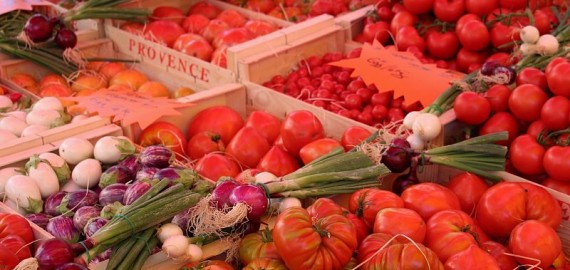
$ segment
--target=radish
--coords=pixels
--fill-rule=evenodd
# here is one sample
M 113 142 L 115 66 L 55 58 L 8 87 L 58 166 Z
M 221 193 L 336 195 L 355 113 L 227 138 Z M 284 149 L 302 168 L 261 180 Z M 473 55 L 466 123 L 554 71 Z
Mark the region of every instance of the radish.
M 442 125 L 438 117 L 432 114 L 428 113 L 423 113 L 418 115 L 415 120 L 412 127 L 413 133 L 416 134 L 425 141 L 429 141 L 434 139 L 440 134 L 442 129 Z
M 54 110 L 32 110 L 27 114 L 26 118 L 26 122 L 31 125 L 32 124 L 42 125 L 51 128 L 57 127 L 65 124 L 70 121 L 70 116 L 62 112 Z
M 13 104 L 12 100 L 6 96 L 4 95 L 0 95 L 0 112 L 4 112 L 11 108 L 12 108 Z
M 552 55 L 558 51 L 560 45 L 556 37 L 552 35 L 548 34 L 547 34 L 540 36 L 536 44 L 538 48 L 538 52 L 546 56 Z
M 46 198 L 51 195 L 59 191 L 59 181 L 57 176 L 55 172 L 47 161 L 40 159 L 38 155 L 33 155 L 30 159 L 25 166 L 28 176 L 34 179 L 40 191 L 42 198 Z
M 61 111 L 65 110 L 63 105 L 59 99 L 55 97 L 44 97 L 39 100 L 32 106 L 32 110 L 52 110 Z
M 111 164 L 119 162 L 124 157 L 135 153 L 135 147 L 130 140 L 120 138 L 113 136 L 106 136 L 101 138 L 95 143 L 94 150 L 94 157 L 98 160 L 105 164 Z
M 78 163 L 75 167 L 72 172 L 72 179 L 79 187 L 86 188 L 90 188 L 96 186 L 99 182 L 102 171 L 101 163 L 97 159 L 88 158 Z
M 36 183 L 34 179 L 28 176 L 20 175 L 16 175 L 9 178 L 5 186 L 5 190 L 7 197 L 17 203 L 21 207 L 27 211 L 33 213 L 38 213 L 42 211 L 43 203 L 40 190 Z
M 56 174 L 61 185 L 65 184 L 70 178 L 71 176 L 71 171 L 67 163 L 63 158 L 56 154 L 50 152 L 39 154 L 39 158 L 46 160 L 50 165 Z
M 4 115 L 9 116 L 13 116 L 23 121 L 27 120 L 26 119 L 27 112 L 18 110 L 14 111 L 8 112 Z
M 521 39 L 524 43 L 533 44 L 535 44 L 539 39 L 540 35 L 539 31 L 535 26 L 529 25 L 522 28 L 519 34 Z
M 14 167 L 8 167 L 6 168 L 0 169 L 0 197 L 4 196 L 5 185 L 9 178 L 16 175 L 23 175 L 23 170 L 22 168 Z
M 18 137 L 14 134 L 8 131 L 1 129 L 0 130 L 0 142 L 4 142 L 3 143 L 13 140 L 18 139 Z
M 93 153 L 94 147 L 92 143 L 86 139 L 74 137 L 63 140 L 59 148 L 59 154 L 68 164 L 75 165 L 84 160 L 93 157 Z
M 20 137 L 23 131 L 28 125 L 26 122 L 14 116 L 9 116 L 2 118 L 0 121 L 0 129 L 2 129 L 8 131 L 17 136 Z

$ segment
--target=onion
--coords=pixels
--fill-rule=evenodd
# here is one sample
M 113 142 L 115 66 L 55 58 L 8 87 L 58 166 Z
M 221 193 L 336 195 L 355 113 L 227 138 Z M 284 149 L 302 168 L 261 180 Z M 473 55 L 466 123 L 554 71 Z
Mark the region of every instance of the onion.
M 520 30 L 519 34 L 521 39 L 524 43 L 531 44 L 535 44 L 539 39 L 540 35 L 539 31 L 536 27 L 531 25 L 527 25 Z
M 534 54 L 538 53 L 538 48 L 536 44 L 535 44 L 524 43 L 520 45 L 519 49 L 523 56 L 533 55 Z
M 102 189 L 102 190 L 99 195 L 99 203 L 103 206 L 105 206 L 111 204 L 115 202 L 123 202 L 124 194 L 128 187 L 126 184 L 122 183 L 115 183 L 117 184 L 112 184 Z
M 410 134 L 406 139 L 409 144 L 410 144 L 410 148 L 414 150 L 423 150 L 425 147 L 425 141 L 419 136 L 415 134 Z
M 162 249 L 170 258 L 177 258 L 183 256 L 187 251 L 189 243 L 187 238 L 183 235 L 175 235 L 168 238 L 163 242 Z
M 411 111 L 413 112 L 409 112 L 405 117 L 403 121 L 403 124 L 406 128 L 411 129 L 412 129 L 413 124 L 416 118 L 422 112 L 416 111 Z
M 68 164 L 75 165 L 84 160 L 93 157 L 93 151 L 94 147 L 93 144 L 86 139 L 74 137 L 70 137 L 72 138 L 65 139 L 61 144 L 59 148 L 59 154 Z
M 55 270 L 90 270 L 87 267 L 76 263 L 66 263 L 56 268 Z
M 32 110 L 50 110 L 63 111 L 64 107 L 60 100 L 56 97 L 44 97 L 34 103 L 33 107 L 32 105 Z
M 183 261 L 192 262 L 197 262 L 201 260 L 203 255 L 203 252 L 200 246 L 193 244 L 189 244 L 185 253 L 182 257 L 185 260 Z
M 263 184 L 271 182 L 276 180 L 277 178 L 278 177 L 269 172 L 261 172 L 255 175 L 255 182 L 261 184 Z
M 44 203 L 44 212 L 49 215 L 56 216 L 60 214 L 61 214 L 58 210 L 57 208 L 62 204 L 63 199 L 68 193 L 65 191 L 62 191 L 55 193 L 46 198 L 45 202 Z
M 101 174 L 99 184 L 100 188 L 104 188 L 112 184 L 119 183 L 126 183 L 130 181 L 134 178 L 132 174 L 128 168 L 124 166 L 120 165 L 115 165 L 110 167 Z
M 51 270 L 63 265 L 67 263 L 73 262 L 74 254 L 71 246 L 67 242 L 62 239 L 52 238 L 41 242 L 36 250 L 35 257 L 38 262 L 40 269 Z
M 124 196 L 123 201 L 123 205 L 129 205 L 131 204 L 137 199 L 145 193 L 152 187 L 150 183 L 141 181 L 137 181 L 129 186 L 126 190 Z
M 77 37 L 75 33 L 71 30 L 67 28 L 62 28 L 64 29 L 61 29 L 57 32 L 55 37 L 55 41 L 58 46 L 63 49 L 70 48 L 74 48 L 77 43 Z
M 501 75 L 507 79 L 508 81 L 505 83 L 507 84 L 511 84 L 515 82 L 516 78 L 516 72 L 513 68 L 502 66 L 500 66 L 496 68 L 493 73 L 494 76 Z
M 43 213 L 37 213 L 35 214 L 29 214 L 25 215 L 26 219 L 27 219 L 43 229 L 46 230 L 48 222 L 52 217 L 53 216 Z
M 411 154 L 409 150 L 404 148 L 395 146 L 391 146 L 382 156 L 381 162 L 387 167 L 394 173 L 399 173 L 403 172 L 409 168 L 411 164 Z
M 99 207 L 93 206 L 83 206 L 76 211 L 73 217 L 73 223 L 76 229 L 82 232 L 84 228 L 90 219 L 100 216 L 101 209 Z
M 415 175 L 411 174 L 406 174 L 408 175 L 402 175 L 397 178 L 393 183 L 392 186 L 392 191 L 396 194 L 401 196 L 402 192 L 411 186 L 417 184 L 419 184 L 419 181 Z
M 79 231 L 75 228 L 73 220 L 69 217 L 65 216 L 57 216 L 51 219 L 50 219 L 46 227 L 46 231 L 57 238 L 61 238 L 69 243 L 76 243 L 79 241 L 80 235 Z
M 280 203 L 279 206 L 279 210 L 278 208 L 279 213 L 280 213 L 289 208 L 294 207 L 302 207 L 302 203 L 301 202 L 298 198 L 293 197 L 289 197 L 287 198 L 283 198 Z
M 224 180 L 217 182 L 215 187 L 211 194 L 210 201 L 211 204 L 219 209 L 223 209 L 235 205 L 230 202 L 230 196 L 234 189 L 240 184 L 233 180 Z
M 23 131 L 28 127 L 28 124 L 24 121 L 14 116 L 8 116 L 1 119 L 0 120 L 0 129 L 6 130 L 19 137 L 22 136 Z
M 548 56 L 552 55 L 558 51 L 560 45 L 556 37 L 550 34 L 547 34 L 540 36 L 536 44 L 538 48 L 538 52 L 546 56 Z
M 230 204 L 234 205 L 238 203 L 244 203 L 249 206 L 247 217 L 250 220 L 259 220 L 265 213 L 268 207 L 268 203 L 269 201 L 263 188 L 257 185 L 247 184 L 235 187 L 231 193 L 229 199 Z
M 102 172 L 101 164 L 98 160 L 89 158 L 78 163 L 75 167 L 72 172 L 72 180 L 79 186 L 85 188 L 90 188 L 96 186 L 99 182 Z
M 493 75 L 494 72 L 496 68 L 500 66 L 500 64 L 496 61 L 487 61 L 481 66 L 480 71 L 482 75 L 489 76 Z
M 23 28 L 24 32 L 29 39 L 35 43 L 44 42 L 51 38 L 53 34 L 53 25 L 50 21 L 46 16 L 42 14 L 36 13 L 27 20 Z
M 171 223 L 166 223 L 157 229 L 157 236 L 162 244 L 163 243 L 164 243 L 166 239 L 172 236 L 177 235 L 183 235 L 183 231 L 182 230 L 177 224 Z
M 418 115 L 415 120 L 412 129 L 414 134 L 416 134 L 425 141 L 429 141 L 435 139 L 440 134 L 442 129 L 442 125 L 438 117 L 432 114 L 428 113 L 423 113 Z
M 83 230 L 84 233 L 86 237 L 90 237 L 93 235 L 105 225 L 109 222 L 105 219 L 101 217 L 97 217 L 89 220 Z
M 238 183 L 243 184 L 251 183 L 255 183 L 255 177 L 257 174 L 263 172 L 259 169 L 245 169 L 235 177 L 235 179 Z

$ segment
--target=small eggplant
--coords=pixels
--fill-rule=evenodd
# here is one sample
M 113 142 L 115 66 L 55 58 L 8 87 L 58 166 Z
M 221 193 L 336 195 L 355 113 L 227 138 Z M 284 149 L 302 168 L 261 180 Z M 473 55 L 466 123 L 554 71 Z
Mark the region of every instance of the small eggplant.
M 39 213 L 35 214 L 27 214 L 25 217 L 32 222 L 45 230 L 46 230 L 48 222 L 52 217 L 52 216 L 45 213 Z
M 73 217 L 73 222 L 76 229 L 80 231 L 82 230 L 90 219 L 93 218 L 100 216 L 101 209 L 95 206 L 83 206 L 76 211 Z
M 135 175 L 142 167 L 142 165 L 138 162 L 137 158 L 138 159 L 136 155 L 130 155 L 124 158 L 118 165 L 124 166 L 127 168 L 128 168 L 132 175 Z
M 125 193 L 123 200 L 123 204 L 125 205 L 129 205 L 131 204 L 137 199 L 149 190 L 152 186 L 150 183 L 143 181 L 137 181 L 128 187 Z
M 138 160 L 143 166 L 150 167 L 164 168 L 169 167 L 171 163 L 175 160 L 175 155 L 173 151 L 166 147 L 161 145 L 151 145 L 143 149 L 139 156 Z
M 96 192 L 89 190 L 77 190 L 79 191 L 74 191 L 67 194 L 63 199 L 61 203 L 57 208 L 58 214 L 65 214 L 71 217 L 75 211 L 84 206 L 92 206 L 98 203 L 98 195 Z
M 183 185 L 186 189 L 191 187 L 194 183 L 196 181 L 200 179 L 198 173 L 191 169 L 183 168 L 179 168 L 169 167 L 161 169 L 154 174 L 153 178 L 159 180 L 166 179 L 170 180 L 172 186 L 173 185 L 179 183 Z
M 65 216 L 57 216 L 51 219 L 50 219 L 46 227 L 47 232 L 48 232 L 57 238 L 60 238 L 64 240 L 69 243 L 76 243 L 79 241 L 80 235 L 79 231 L 75 228 L 73 220 L 69 217 Z
M 133 179 L 133 175 L 130 170 L 126 167 L 121 165 L 116 165 L 110 167 L 102 173 L 101 178 L 100 176 L 99 187 L 104 188 L 115 183 L 127 183 Z
M 97 217 L 89 220 L 85 227 L 83 231 L 86 236 L 86 237 L 90 237 L 94 234 L 105 225 L 107 224 L 108 220 L 105 219 L 101 217 Z
M 44 203 L 44 212 L 49 215 L 54 216 L 56 216 L 60 214 L 57 209 L 61 204 L 63 199 L 69 193 L 64 191 L 60 191 L 51 195 L 47 198 L 46 199 Z
M 142 167 L 136 174 L 135 179 L 136 181 L 140 181 L 152 179 L 154 176 L 160 169 L 155 167 Z
M 106 186 L 104 189 L 103 188 L 99 195 L 99 203 L 103 206 L 105 206 L 111 204 L 115 202 L 122 202 L 123 200 L 124 194 L 125 192 L 128 187 L 126 184 L 122 183 L 117 183 Z

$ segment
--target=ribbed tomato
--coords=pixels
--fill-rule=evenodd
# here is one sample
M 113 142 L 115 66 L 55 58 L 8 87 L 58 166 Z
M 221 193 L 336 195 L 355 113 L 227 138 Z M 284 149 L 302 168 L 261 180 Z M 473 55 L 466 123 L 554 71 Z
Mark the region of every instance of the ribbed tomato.
M 268 258 L 259 258 L 252 261 L 243 268 L 241 269 L 244 270 L 288 270 L 286 266 L 279 260 L 272 259 Z
M 349 211 L 364 220 L 364 221 L 371 229 L 374 223 L 377 214 L 381 209 L 388 208 L 400 208 L 404 207 L 404 203 L 402 199 L 395 194 L 389 191 L 370 188 L 362 189 L 352 194 L 349 201 Z
M 266 228 L 265 230 L 261 230 L 257 232 L 246 235 L 240 242 L 239 247 L 239 255 L 240 259 L 243 264 L 248 264 L 254 260 L 260 258 L 264 258 L 275 259 L 280 260 L 280 256 L 277 252 L 270 230 Z

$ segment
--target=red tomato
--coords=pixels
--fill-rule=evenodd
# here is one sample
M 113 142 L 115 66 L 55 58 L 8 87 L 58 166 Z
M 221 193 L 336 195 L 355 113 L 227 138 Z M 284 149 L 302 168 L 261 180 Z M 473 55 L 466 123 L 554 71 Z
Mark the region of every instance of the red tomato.
M 30 250 L 30 246 L 28 245 L 27 244 L 25 240 L 19 236 L 14 234 L 15 235 L 9 235 L 0 239 L 0 246 L 4 247 L 13 252 L 18 258 L 21 261 L 28 258 L 32 257 L 32 254 Z
M 533 12 L 533 14 L 535 22 L 534 26 L 539 30 L 539 34 L 542 35 L 547 34 L 551 32 L 551 27 L 549 15 L 544 11 L 538 9 Z
M 478 244 L 478 241 L 488 240 L 486 235 L 478 230 L 478 227 L 473 219 L 465 213 L 459 210 L 443 210 L 432 216 L 427 222 L 426 246 L 432 250 L 437 254 L 441 261 L 446 261 L 453 255 L 466 249 L 473 244 Z
M 433 6 L 433 10 L 436 17 L 440 20 L 446 22 L 453 23 L 457 21 L 465 12 L 465 0 L 435 0 Z
M 425 38 L 425 42 L 429 53 L 434 59 L 448 59 L 454 57 L 459 49 L 459 41 L 455 33 L 455 32 L 450 31 L 443 33 L 432 31 L 427 34 Z
M 517 74 L 516 81 L 516 85 L 519 86 L 523 84 L 532 84 L 537 86 L 544 90 L 548 90 L 548 86 L 546 78 L 545 73 L 543 72 L 539 69 L 532 67 L 527 67 L 522 70 Z
M 414 185 L 408 188 L 403 191 L 401 197 L 404 202 L 405 207 L 416 211 L 425 220 L 429 220 L 431 216 L 443 210 L 452 209 L 458 210 L 461 209 L 461 205 L 457 196 L 448 188 L 435 183 L 427 182 Z
M 269 113 L 262 111 L 253 111 L 247 118 L 245 124 L 246 127 L 254 127 L 261 135 L 265 137 L 270 145 L 274 143 L 280 132 L 281 122 L 277 117 Z
M 307 211 L 300 207 L 293 207 L 287 209 L 278 215 L 272 234 L 278 252 L 281 257 L 289 269 L 293 270 L 316 269 L 328 269 L 339 270 L 350 261 L 353 253 L 357 247 L 357 241 L 355 228 L 349 220 L 344 216 L 335 214 L 318 219 L 309 215 Z
M 231 29 L 231 27 L 225 22 L 221 20 L 217 19 L 213 19 L 209 21 L 209 23 L 202 30 L 201 34 L 207 41 L 212 42 L 218 35 L 227 30 Z
M 249 19 L 244 26 L 248 31 L 252 33 L 254 37 L 257 37 L 265 35 L 273 32 L 279 29 L 278 28 L 277 26 L 269 22 L 260 20 L 255 20 Z
M 185 54 L 188 55 L 198 58 L 205 61 L 210 61 L 212 57 L 214 50 L 212 46 L 211 46 L 209 42 L 203 39 L 198 39 L 200 40 L 192 40 L 182 45 L 183 47 L 180 51 Z
M 249 168 L 255 168 L 264 155 L 269 151 L 270 147 L 266 139 L 254 127 L 243 127 L 240 131 L 239 130 L 226 147 L 225 153 L 243 165 Z
M 268 258 L 280 260 L 280 257 L 277 251 L 271 235 L 271 231 L 267 228 L 264 230 L 260 230 L 257 232 L 248 234 L 244 237 L 243 237 L 239 243 L 239 255 L 240 261 L 244 264 L 249 264 L 253 260 L 259 258 Z
M 205 40 L 201 35 L 192 33 L 186 33 L 179 36 L 173 45 L 173 49 L 178 51 L 182 51 L 185 47 L 187 47 L 190 42 L 196 40 Z
M 535 85 L 531 84 L 525 84 L 518 86 L 514 89 L 509 98 L 508 105 L 509 103 L 509 108 L 514 115 L 520 120 L 528 122 L 531 122 L 540 118 L 541 110 L 543 104 L 547 101 L 548 97 L 546 93 L 539 87 Z
M 561 181 L 550 178 L 547 178 L 541 182 L 542 185 L 548 188 L 550 188 L 563 193 L 570 195 L 570 182 L 568 181 Z
M 396 235 L 401 234 L 409 237 L 414 241 L 418 243 L 423 243 L 426 235 L 426 224 L 420 215 L 413 210 L 405 208 L 384 208 L 377 213 L 373 227 L 373 233 L 385 233 L 391 235 Z M 398 226 L 394 226 L 394 224 L 398 224 Z
M 479 51 L 486 48 L 490 41 L 490 35 L 488 30 L 484 23 L 475 19 L 470 21 L 466 22 L 457 34 L 460 42 L 465 49 L 472 51 Z
M 171 123 L 163 121 L 157 121 L 152 124 L 144 129 L 139 136 L 138 140 L 138 144 L 144 147 L 145 146 L 160 144 L 165 146 L 169 148 L 178 154 L 184 156 L 188 143 L 182 131 L 178 127 Z
M 322 138 L 309 143 L 302 147 L 299 152 L 299 155 L 304 164 L 308 164 L 314 160 L 329 153 L 333 150 L 337 148 L 342 148 L 343 146 L 337 140 L 329 138 Z
M 397 12 L 390 23 L 390 32 L 393 34 L 398 33 L 398 32 L 402 27 L 407 26 L 413 26 L 417 21 L 418 20 L 416 16 L 411 13 L 407 11 L 400 11 L 402 12 Z
M 489 14 L 495 9 L 498 7 L 498 1 L 496 0 L 465 0 L 466 9 L 468 13 L 470 13 L 474 14 L 478 16 L 484 16 Z
M 520 136 L 519 136 L 512 142 L 510 146 L 509 153 L 510 160 L 514 168 L 520 172 L 527 175 L 536 175 L 540 174 L 544 172 L 543 161 L 545 153 L 545 149 L 536 141 L 536 137 L 532 137 L 531 135 L 525 134 Z
M 524 9 L 527 5 L 528 0 L 499 0 L 499 5 L 500 7 L 509 9 L 513 10 L 517 10 Z
M 407 239 L 383 233 L 374 233 L 365 238 L 358 249 L 357 256 L 359 263 L 364 263 L 360 269 L 366 270 L 385 269 L 443 269 L 443 265 L 434 252 L 420 243 L 410 243 Z
M 332 215 L 344 215 L 344 211 L 342 207 L 336 203 L 332 199 L 326 198 L 318 198 L 308 207 L 306 209 L 308 214 L 316 218 L 321 218 Z
M 7 247 L 1 246 L 0 247 L 0 265 L 2 265 L 2 268 L 7 269 L 13 269 L 18 265 L 20 261 L 13 251 L 8 249 Z
M 545 170 L 550 177 L 556 180 L 565 181 L 570 181 L 570 175 L 568 174 L 570 167 L 570 146 L 552 146 L 545 152 L 543 162 Z
M 408 48 L 412 47 L 416 47 L 420 52 L 424 52 L 426 47 L 425 40 L 420 36 L 415 27 L 411 26 L 402 26 L 398 31 L 396 35 L 396 40 L 395 42 L 399 51 L 404 51 L 408 50 Z
M 288 270 L 281 260 L 277 259 L 267 258 L 256 258 L 242 268 L 242 270 L 264 270 L 268 269 L 277 270 Z
M 301 148 L 307 144 L 318 139 L 325 137 L 323 127 L 320 121 L 312 112 L 304 110 L 298 110 L 290 113 L 286 116 L 282 123 L 280 135 L 281 135 L 284 145 L 288 152 L 297 157 Z
M 26 243 L 31 243 L 34 239 L 34 234 L 30 225 L 28 221 L 24 217 L 17 214 L 2 214 L 0 217 L 0 239 L 12 235 L 16 235 L 22 238 Z
M 552 59 L 548 64 L 545 69 L 545 74 L 547 73 L 551 73 L 553 68 L 559 64 L 566 63 L 568 63 L 568 61 L 566 58 L 562 57 L 557 57 L 553 59 Z
M 513 254 L 533 259 L 527 259 L 520 257 L 516 258 L 519 263 L 529 265 L 534 265 L 538 262 L 540 262 L 538 266 L 543 269 L 547 269 L 555 260 L 559 255 L 562 249 L 561 241 L 555 230 L 547 224 L 536 220 L 527 220 L 517 225 L 511 232 L 509 242 L 509 247 Z
M 455 29 L 457 36 L 467 22 L 474 20 L 482 21 L 481 20 L 481 18 L 474 14 L 468 13 L 463 15 L 457 20 L 455 28 Z
M 382 21 L 378 21 L 378 22 L 367 24 L 364 26 L 362 34 L 365 41 L 365 42 L 372 43 L 375 39 L 382 44 L 385 44 L 389 41 L 390 37 L 390 25 L 386 22 Z
M 527 134 L 534 138 L 538 138 L 539 135 L 543 132 L 547 132 L 546 127 L 545 129 L 544 125 L 541 120 L 537 120 L 533 122 L 528 126 L 526 133 Z
M 476 269 L 484 265 L 484 269 L 489 270 L 501 270 L 501 269 L 493 256 L 481 249 L 477 244 L 473 244 L 465 249 L 453 255 L 446 260 L 444 265 L 446 270 L 474 269 Z
M 487 58 L 485 62 L 492 61 L 494 61 L 500 64 L 500 65 L 507 66 L 511 64 L 512 60 L 510 54 L 503 52 L 496 52 Z
M 158 6 L 153 10 L 151 15 L 149 17 L 151 21 L 163 20 L 167 20 L 172 21 L 178 24 L 180 24 L 185 16 L 184 17 L 184 12 L 180 9 L 175 7 L 167 6 Z
M 223 142 L 227 145 L 236 133 L 244 126 L 244 122 L 240 114 L 230 107 L 224 106 L 214 106 L 199 112 L 191 121 L 188 128 L 188 136 L 191 137 L 198 133 L 205 131 L 209 131 L 220 135 Z
M 263 13 L 267 14 L 269 12 L 274 8 L 275 8 L 276 4 L 274 1 L 270 0 L 247 0 L 245 6 L 246 8 L 254 11 Z
M 185 30 L 177 23 L 172 21 L 166 21 L 163 20 L 159 21 L 155 21 L 151 22 L 145 26 L 144 30 L 144 34 L 145 38 L 152 41 L 157 42 L 166 46 L 172 48 L 174 43 L 180 35 L 184 34 Z
M 202 158 L 206 154 L 213 152 L 224 152 L 225 148 L 220 136 L 214 133 L 207 131 L 199 133 L 190 138 L 186 152 L 189 157 L 193 160 L 196 160 Z
M 507 131 L 508 133 L 508 141 L 502 141 L 496 143 L 507 146 L 510 145 L 512 141 L 516 138 L 518 134 L 519 126 L 517 119 L 511 114 L 507 112 L 500 112 L 491 116 L 483 125 L 480 129 L 478 134 L 482 135 L 494 133 L 498 132 Z
M 466 72 L 468 71 L 469 67 L 469 66 L 476 65 L 480 65 L 484 63 L 487 57 L 487 53 L 486 51 L 476 52 L 471 51 L 464 48 L 461 48 L 458 52 L 456 58 L 459 71 Z
M 273 174 L 278 177 L 286 175 L 295 171 L 300 168 L 299 162 L 289 153 L 283 149 L 283 147 L 276 144 L 265 154 L 259 162 L 257 168 L 263 171 L 269 172 Z
M 514 227 L 526 220 L 532 219 L 544 222 L 555 229 L 560 225 L 561 219 L 561 209 L 559 203 L 543 188 L 534 184 L 518 182 L 501 182 L 488 189 L 481 198 L 477 207 L 477 213 L 476 218 L 479 224 L 484 231 L 491 236 L 498 237 L 508 237 Z
M 205 16 L 201 14 L 192 14 L 187 17 L 182 21 L 181 25 L 186 32 L 189 33 L 194 33 L 198 34 L 201 33 L 204 28 L 208 25 L 210 20 Z
M 431 11 L 433 7 L 434 1 L 435 0 L 403 0 L 403 4 L 406 9 L 407 10 L 416 15 L 419 15 L 427 13 Z
M 358 245 L 370 234 L 370 230 L 369 228 L 364 221 L 354 214 L 350 213 L 344 213 L 344 214 L 351 222 L 355 228 L 356 232 L 357 239 Z
M 512 50 L 514 46 L 513 41 L 517 41 L 520 40 L 520 27 L 516 27 L 513 25 L 506 25 L 502 23 L 495 23 L 490 30 L 490 39 L 493 47 L 501 51 L 506 51 L 508 52 Z
M 341 137 L 341 145 L 344 147 L 345 151 L 350 151 L 355 146 L 359 144 L 371 135 L 372 133 L 366 129 L 361 127 L 355 126 L 351 126 L 344 131 Z
M 222 10 L 216 17 L 216 19 L 223 21 L 228 24 L 231 28 L 238 28 L 244 26 L 248 19 L 248 18 L 243 15 L 239 11 L 231 9 L 225 9 L 227 10 Z
M 234 270 L 234 268 L 228 263 L 224 261 L 220 260 L 203 260 L 205 261 L 193 262 L 189 263 L 184 266 L 188 268 L 191 270 Z
M 542 107 L 541 112 L 541 116 L 540 118 L 545 127 L 550 130 L 561 130 L 569 127 L 570 123 L 569 114 L 570 116 L 570 101 L 567 97 L 561 96 L 554 96 L 547 100 Z
M 491 106 L 491 112 L 501 112 L 507 110 L 508 106 L 508 100 L 512 91 L 506 86 L 500 84 L 496 84 L 491 87 L 486 91 L 485 96 L 489 102 Z
M 458 95 L 454 103 L 453 109 L 456 115 L 457 119 L 465 123 L 472 125 L 478 125 L 482 123 L 487 120 L 490 114 L 491 110 L 491 106 L 488 100 L 482 96 L 474 92 L 463 92 Z
M 209 19 L 213 19 L 216 18 L 221 11 L 218 7 L 212 4 L 207 1 L 201 1 L 191 6 L 187 14 L 188 15 L 197 14 L 201 14 L 205 16 Z
M 561 63 L 556 65 L 548 72 L 546 72 L 546 77 L 548 84 L 549 88 L 553 94 L 568 97 L 570 98 L 570 76 L 567 75 L 570 74 L 570 61 L 565 63 Z
M 404 203 L 400 197 L 393 193 L 388 191 L 369 188 L 365 188 L 355 192 L 350 196 L 349 205 L 349 211 L 353 213 L 363 220 L 371 229 L 373 225 L 377 214 L 381 209 L 388 208 L 400 208 L 404 207 Z
M 447 186 L 450 190 L 456 194 L 460 202 L 461 206 L 461 210 L 470 215 L 473 216 L 475 213 L 476 206 L 484 192 L 489 188 L 489 185 L 482 179 L 476 175 L 466 172 L 465 173 L 461 173 L 452 177 Z
M 500 268 L 504 270 L 507 269 L 515 269 L 519 266 L 514 257 L 507 255 L 511 253 L 509 249 L 503 245 L 493 241 L 486 241 L 480 244 L 481 248 L 492 256 L 493 256 L 495 260 L 498 264 Z
M 222 154 L 216 153 L 210 153 L 203 156 L 196 164 L 195 169 L 200 175 L 209 179 L 213 181 L 217 181 L 221 177 L 225 176 L 232 177 L 236 177 L 241 171 L 237 163 L 233 160 L 229 158 Z

